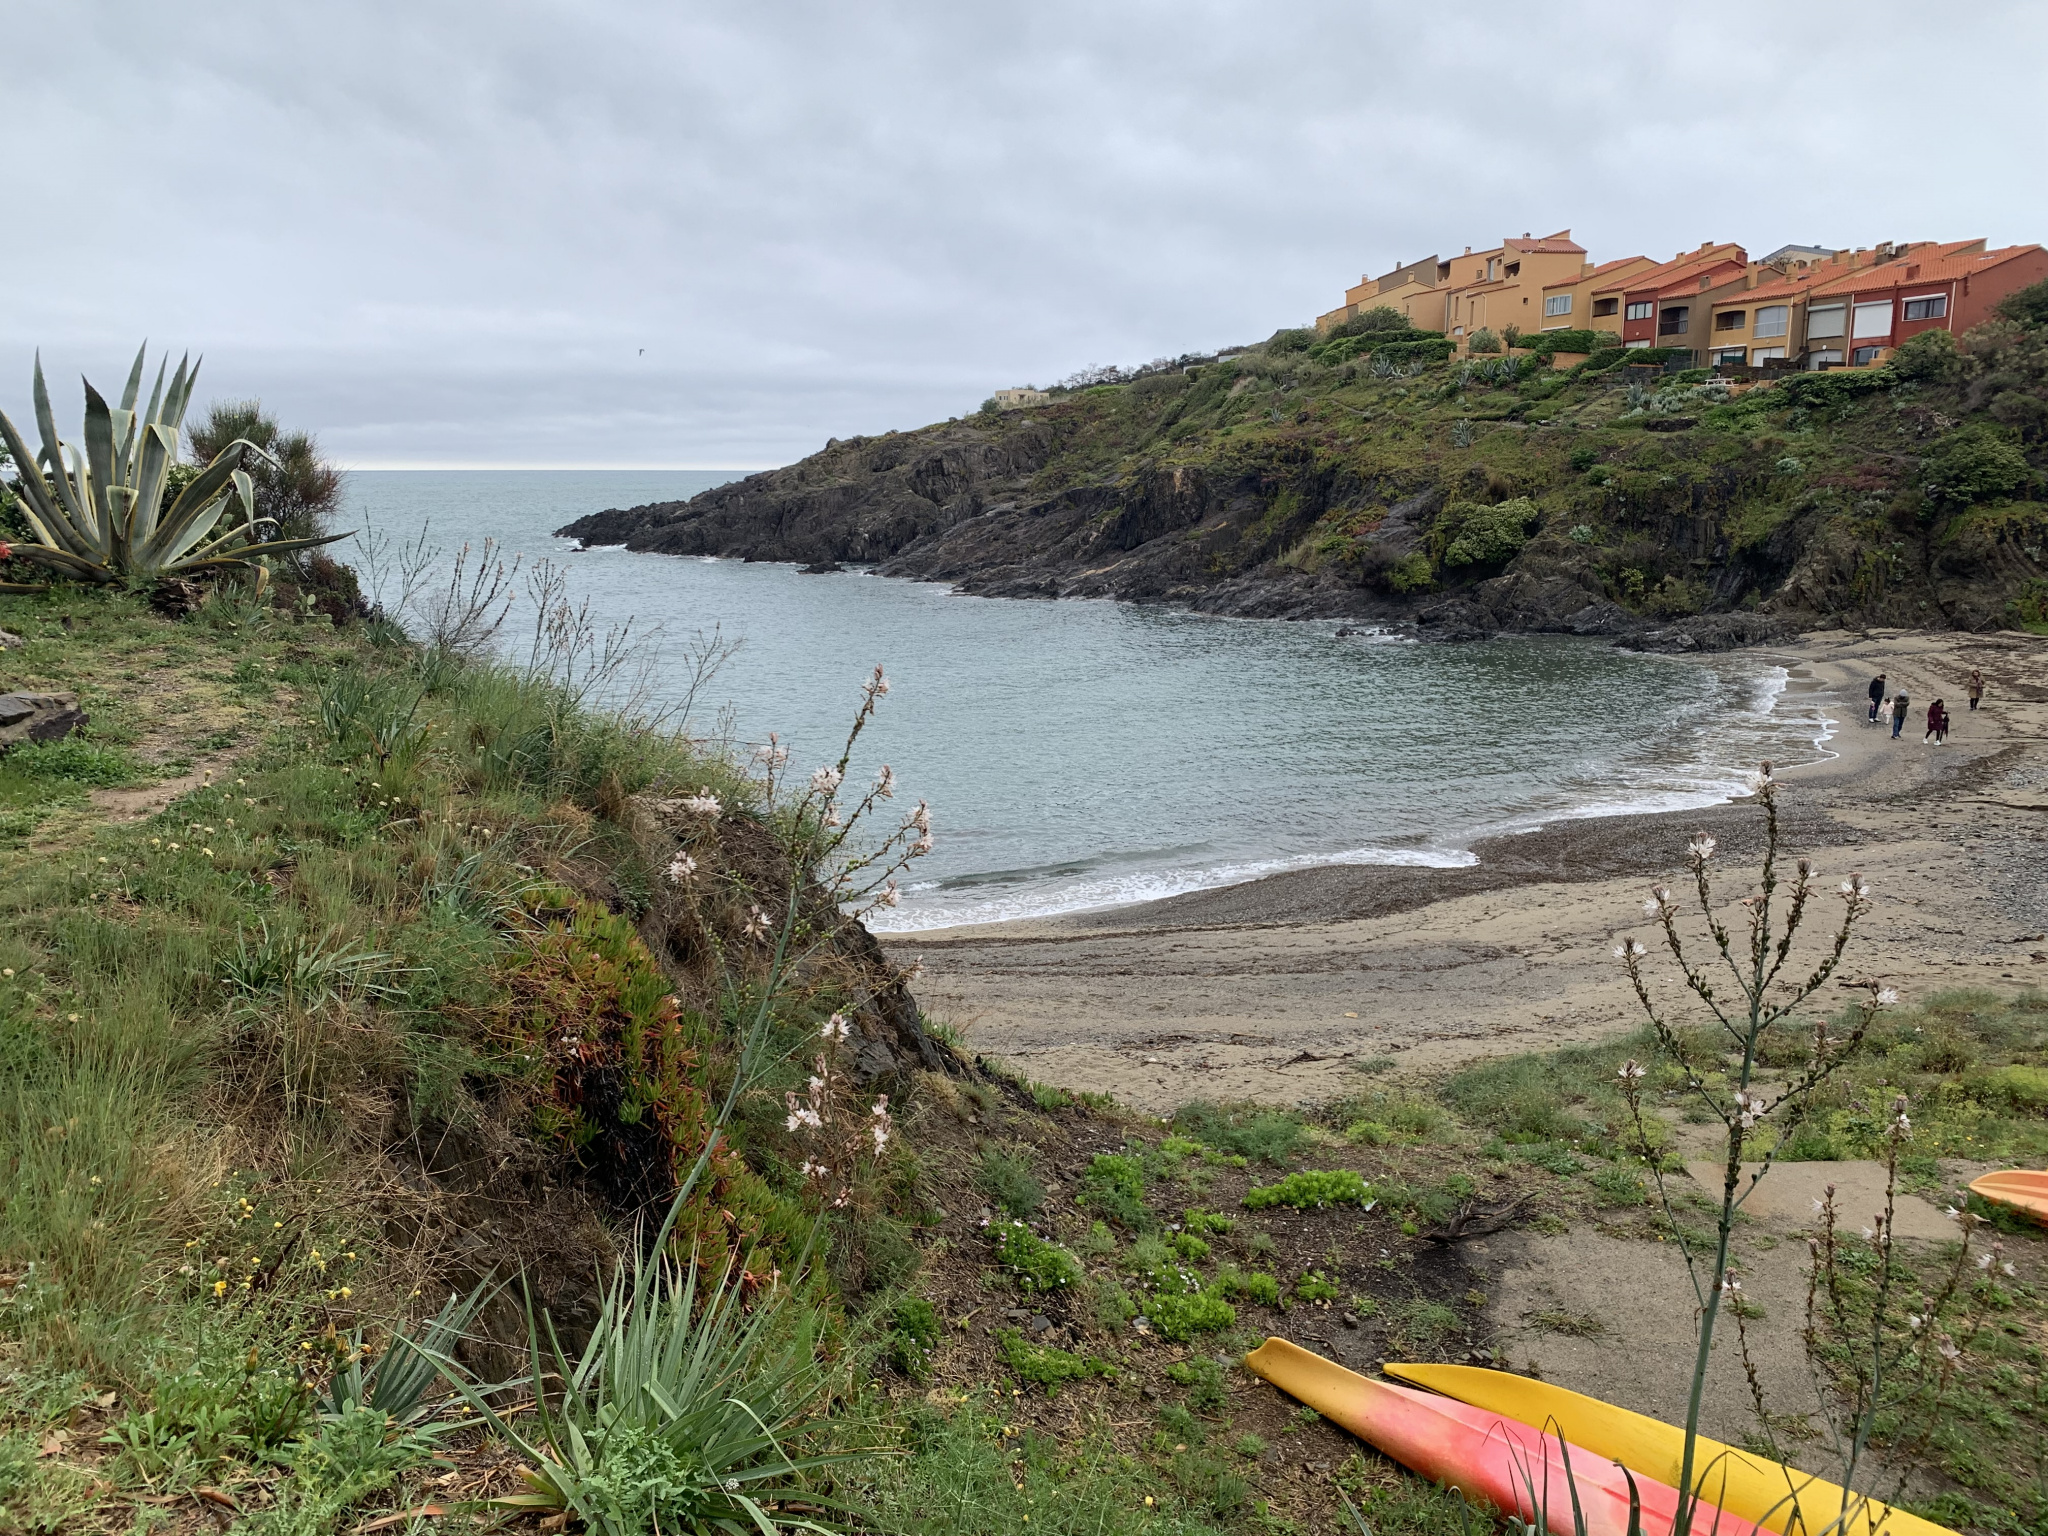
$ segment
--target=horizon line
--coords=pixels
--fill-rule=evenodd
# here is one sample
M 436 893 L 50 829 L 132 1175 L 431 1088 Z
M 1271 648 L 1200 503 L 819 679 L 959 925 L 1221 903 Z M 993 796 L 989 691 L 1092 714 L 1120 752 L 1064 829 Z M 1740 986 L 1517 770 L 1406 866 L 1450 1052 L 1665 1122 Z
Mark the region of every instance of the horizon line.
M 409 471 L 434 472 L 475 471 L 547 472 L 703 472 L 749 474 L 785 466 L 780 463 L 752 465 L 715 464 L 626 464 L 473 462 L 341 462 L 336 466 L 344 472 L 386 472 Z

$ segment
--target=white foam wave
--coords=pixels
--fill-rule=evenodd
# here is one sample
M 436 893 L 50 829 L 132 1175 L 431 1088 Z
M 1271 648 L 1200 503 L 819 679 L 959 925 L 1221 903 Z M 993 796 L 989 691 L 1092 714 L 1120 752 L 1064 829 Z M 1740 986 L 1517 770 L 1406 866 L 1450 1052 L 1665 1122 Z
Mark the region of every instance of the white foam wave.
M 910 887 L 905 893 L 905 905 L 870 919 L 867 926 L 878 932 L 914 932 L 938 928 L 1047 917 L 1137 904 L 1238 884 L 1293 870 L 1334 865 L 1374 865 L 1441 868 L 1465 867 L 1477 862 L 1475 854 L 1463 849 L 1416 850 L 1363 848 L 1209 866 L 1137 871 L 1099 877 L 1045 890 L 979 898 L 929 899 L 921 893 L 937 889 L 936 884 Z

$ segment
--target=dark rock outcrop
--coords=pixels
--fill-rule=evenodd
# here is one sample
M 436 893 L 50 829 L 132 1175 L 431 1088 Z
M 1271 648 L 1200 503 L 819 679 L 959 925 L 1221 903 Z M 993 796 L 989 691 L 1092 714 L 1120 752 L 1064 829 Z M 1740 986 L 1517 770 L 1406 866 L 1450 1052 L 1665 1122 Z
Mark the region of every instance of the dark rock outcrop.
M 90 718 L 78 708 L 78 696 L 74 693 L 17 693 L 0 694 L 0 754 L 23 743 L 45 743 L 64 739 Z

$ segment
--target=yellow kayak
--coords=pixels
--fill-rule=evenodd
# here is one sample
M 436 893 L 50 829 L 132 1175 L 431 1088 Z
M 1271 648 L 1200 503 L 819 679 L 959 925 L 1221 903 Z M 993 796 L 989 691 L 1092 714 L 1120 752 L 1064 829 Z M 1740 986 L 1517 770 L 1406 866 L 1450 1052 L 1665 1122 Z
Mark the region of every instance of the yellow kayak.
M 1558 1435 L 1594 1454 L 1614 1460 L 1643 1476 L 1676 1485 L 1683 1465 L 1684 1430 L 1551 1384 L 1481 1367 L 1391 1363 L 1382 1366 L 1386 1374 Z M 1859 1503 L 1843 1521 L 1844 1490 L 1831 1482 L 1700 1436 L 1695 1447 L 1695 1492 L 1737 1518 L 1788 1536 L 1956 1536 L 1947 1528 L 1854 1494 Z
M 2048 1172 L 2033 1170 L 2013 1169 L 1986 1174 L 1972 1182 L 1969 1188 L 1987 1201 L 2006 1205 L 2022 1212 L 2038 1222 L 2048 1224 Z

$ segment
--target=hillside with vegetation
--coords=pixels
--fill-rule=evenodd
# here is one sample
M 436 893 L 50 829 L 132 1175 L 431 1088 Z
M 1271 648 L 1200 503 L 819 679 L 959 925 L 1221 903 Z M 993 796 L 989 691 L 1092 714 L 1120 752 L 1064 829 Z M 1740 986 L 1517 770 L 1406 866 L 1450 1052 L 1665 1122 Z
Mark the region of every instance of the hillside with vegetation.
M 890 690 L 882 670 L 847 678 L 848 738 L 833 762 L 795 764 L 773 738 L 749 756 L 692 729 L 689 678 L 642 687 L 625 636 L 597 634 L 546 561 L 522 582 L 487 554 L 414 559 L 363 601 L 317 450 L 246 403 L 220 405 L 186 438 L 183 383 L 139 410 L 140 361 L 119 407 L 88 391 L 84 453 L 35 452 L 0 418 L 15 461 L 0 566 L 0 1250 L 0 1533 L 268 1536 L 844 1531 L 952 1536 L 1277 1536 L 1337 1530 L 1428 1536 L 1486 1528 L 1458 1500 L 1257 1379 L 1244 1356 L 1277 1335 L 1366 1371 L 1391 1358 L 1513 1365 L 1532 1332 L 1595 1338 L 1602 1318 L 1551 1307 L 1508 1334 L 1489 1301 L 1514 1274 L 1489 1234 L 1582 1234 L 1635 1255 L 1625 1286 L 1660 1311 L 1693 1301 L 1654 1278 L 1672 1243 L 1696 1263 L 1703 1324 L 1812 1365 L 1812 1406 L 1757 1414 L 1751 1450 L 1810 1459 L 1830 1434 L 1870 1453 L 1856 1481 L 1959 1528 L 2018 1535 L 2048 1519 L 2039 1448 L 2048 1413 L 2048 1249 L 2012 1216 L 1952 1189 L 1953 1161 L 2048 1154 L 2048 1005 L 2038 991 L 1945 993 L 1909 1009 L 1871 981 L 1825 992 L 1871 902 L 1859 876 L 1825 893 L 1802 860 L 1790 902 L 1748 902 L 1755 973 L 1711 992 L 1726 1028 L 1648 1019 L 1633 1037 L 1427 1075 L 1365 1060 L 1345 1094 L 1313 1108 L 1189 1103 L 1165 1121 L 971 1057 L 862 922 L 930 846 L 930 821 L 860 749 Z M 1917 1247 L 1821 1225 L 1807 1315 L 1745 1301 L 1730 1276 L 1788 1240 L 1734 1210 L 1738 1169 L 1760 1150 L 1788 1160 L 1876 1159 L 1893 1191 L 1956 1201 L 1956 1235 Z M 1945 382 L 1860 375 L 1845 400 L 1746 396 L 1711 409 L 1809 412 L 1814 438 L 1978 391 L 1913 463 L 1944 530 L 2011 513 L 2027 395 L 1966 350 Z M 1544 525 L 1485 489 L 1414 515 L 1411 597 L 1453 602 L 1465 566 L 1526 560 Z M 1771 992 L 1811 896 L 1840 926 L 1831 961 Z M 1102 423 L 1162 407 L 1139 380 L 1051 406 Z M 1369 387 L 1424 389 L 1441 343 L 1403 338 Z M 1674 953 L 1708 941 L 1663 889 L 1651 903 Z M 1760 846 L 1778 859 L 1775 787 L 1759 783 Z M 1681 1174 L 1702 1146 L 1727 1162 L 1726 1188 Z M 982 434 L 1051 432 L 1042 414 L 969 424 Z M 1338 582 L 1336 557 L 1282 568 L 1287 580 Z M 1685 855 L 1708 914 L 1711 837 Z M 1702 1381 L 1706 1351 L 1642 1369 Z
M 1603 349 L 1562 370 L 1552 354 L 1602 342 L 1593 332 L 1548 333 L 1536 347 L 1452 360 L 1447 340 L 1403 329 L 1389 311 L 1363 315 L 1329 337 L 1289 330 L 1240 353 L 1058 390 L 1047 404 L 833 443 L 803 461 L 675 502 L 607 512 L 572 522 L 563 534 L 638 550 L 873 567 L 994 597 L 1116 597 L 1239 616 L 1340 617 L 1454 638 L 1518 630 L 1610 635 L 1667 647 L 1740 643 L 1787 630 L 1846 624 L 1978 630 L 2042 625 L 2048 608 L 2048 288 L 2008 299 L 2002 317 L 1962 337 L 1916 336 L 1886 366 L 1729 383 L 1651 353 Z

